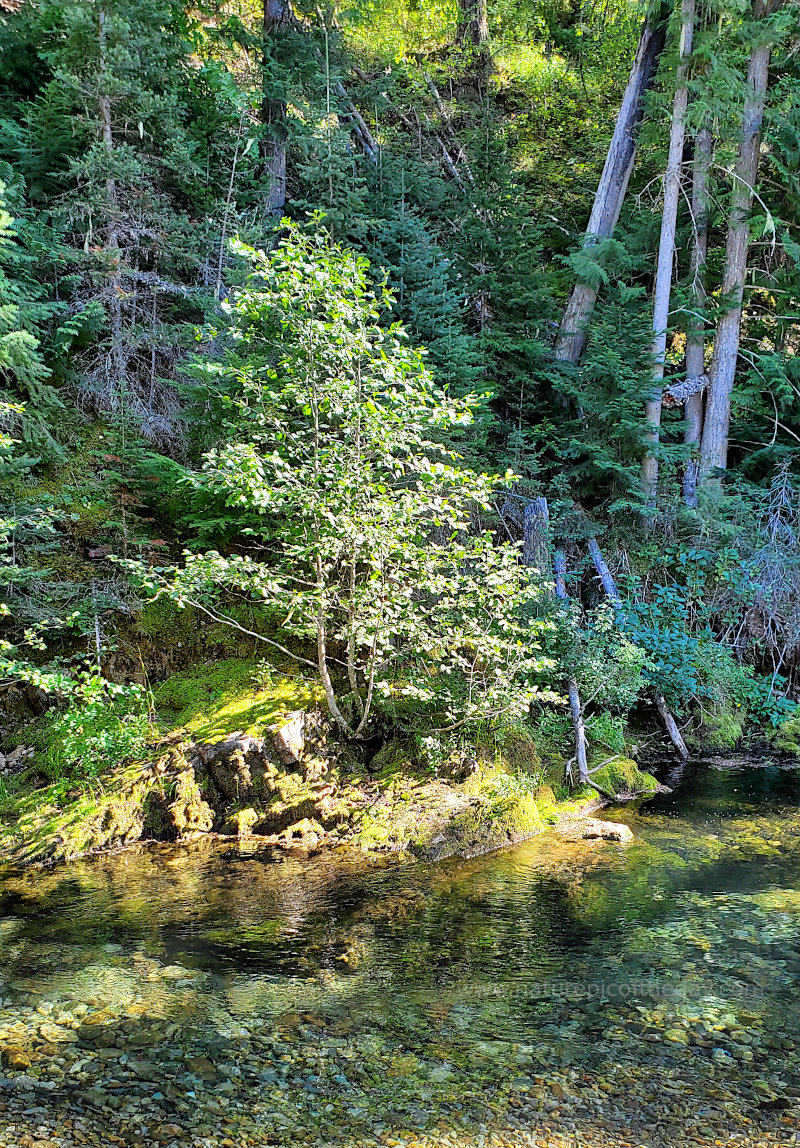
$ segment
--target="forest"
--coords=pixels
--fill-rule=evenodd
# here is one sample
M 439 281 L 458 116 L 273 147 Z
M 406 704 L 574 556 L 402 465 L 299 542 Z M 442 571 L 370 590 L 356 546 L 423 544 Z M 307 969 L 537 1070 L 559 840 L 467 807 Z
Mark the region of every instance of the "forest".
M 800 0 L 0 0 L 0 1148 L 784 1148 L 800 1140 Z
M 60 806 L 117 785 L 107 768 L 162 755 L 196 696 L 270 695 L 275 713 L 309 709 L 351 771 L 379 772 L 391 755 L 432 774 L 467 768 L 478 747 L 524 740 L 562 798 L 584 785 L 606 797 L 639 756 L 729 751 L 753 739 L 790 755 L 800 749 L 800 11 L 795 0 L 635 3 L 630 0 L 380 0 L 325 7 L 244 0 L 3 0 L 0 22 L 0 338 L 3 770 L 0 795 L 12 837 L 31 789 Z M 522 798 L 533 783 L 522 767 L 506 783 Z

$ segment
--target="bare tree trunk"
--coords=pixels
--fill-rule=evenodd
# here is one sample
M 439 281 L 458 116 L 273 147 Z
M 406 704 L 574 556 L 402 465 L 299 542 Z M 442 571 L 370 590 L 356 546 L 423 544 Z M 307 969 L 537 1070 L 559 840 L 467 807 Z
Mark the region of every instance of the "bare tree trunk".
M 267 207 L 270 214 L 280 215 L 284 209 L 286 198 L 286 146 L 287 140 L 286 113 L 287 107 L 284 95 L 275 93 L 276 81 L 273 72 L 276 42 L 291 24 L 292 18 L 289 0 L 263 0 L 262 47 L 263 82 L 264 86 L 261 107 L 261 122 L 265 129 L 260 144 L 264 173 L 268 181 Z
M 695 141 L 691 208 L 693 220 L 693 236 L 691 262 L 693 307 L 687 330 L 685 359 L 687 380 L 703 378 L 705 367 L 705 340 L 702 316 L 706 299 L 704 275 L 708 247 L 709 219 L 708 177 L 712 156 L 712 137 L 709 128 L 703 127 L 697 133 Z M 702 390 L 687 397 L 684 412 L 684 442 L 693 452 L 698 448 L 702 433 L 704 398 Z M 686 505 L 692 507 L 697 505 L 696 493 L 698 469 L 697 459 L 691 456 L 687 461 L 683 479 L 683 494 Z
M 583 708 L 576 679 L 571 674 L 568 678 L 568 693 L 575 746 L 575 758 L 578 770 L 578 779 L 580 784 L 590 783 L 588 764 L 587 745 L 583 715 Z M 566 601 L 568 597 L 566 587 L 566 559 L 563 551 L 557 550 L 554 556 L 555 588 L 557 597 Z
M 525 505 L 523 520 L 523 540 L 522 561 L 525 566 L 536 568 L 542 576 L 550 569 L 549 546 L 549 512 L 546 498 L 538 497 Z
M 744 106 L 738 154 L 734 170 L 722 287 L 725 310 L 717 323 L 712 361 L 709 370 L 709 384 L 701 447 L 700 476 L 706 476 L 715 468 L 725 469 L 727 462 L 731 397 L 739 351 L 745 279 L 750 238 L 749 220 L 758 168 L 762 124 L 769 78 L 771 42 L 758 39 L 750 55 L 747 74 L 747 94 Z M 753 11 L 754 19 L 763 18 L 780 6 L 782 0 L 756 0 Z
M 458 43 L 463 45 L 468 43 L 479 49 L 483 48 L 488 39 L 489 34 L 487 4 L 486 0 L 460 0 L 460 20 L 457 35 Z
M 681 171 L 685 134 L 685 123 L 688 101 L 687 66 L 692 49 L 695 15 L 695 0 L 682 0 L 680 49 L 671 121 L 667 164 L 664 179 L 664 198 L 654 290 L 653 315 L 653 393 L 644 406 L 648 428 L 646 436 L 648 444 L 642 463 L 642 485 L 648 505 L 654 507 L 657 497 L 659 461 L 657 451 L 659 442 L 662 407 L 661 393 L 664 374 L 678 211 L 681 183 Z
M 106 195 L 108 216 L 107 231 L 107 247 L 109 252 L 110 274 L 109 320 L 111 332 L 111 377 L 112 393 L 110 397 L 112 406 L 116 406 L 126 373 L 126 359 L 123 334 L 122 300 L 123 296 L 120 273 L 121 255 L 119 244 L 118 215 L 119 208 L 116 181 L 110 173 L 106 179 Z M 99 86 L 99 105 L 102 137 L 110 168 L 114 149 L 111 102 L 108 85 L 106 11 L 101 7 L 98 12 Z
M 615 581 L 598 545 L 596 539 L 591 538 L 588 543 L 588 548 L 607 597 L 618 611 L 621 607 L 622 603 Z M 673 716 L 661 692 L 654 688 L 654 698 L 657 709 L 664 722 L 667 732 L 674 747 L 682 759 L 689 758 L 688 750 Z
M 665 43 L 667 10 L 665 6 L 645 21 L 599 184 L 595 196 L 583 243 L 586 248 L 609 237 L 616 226 L 635 159 L 638 129 L 643 113 L 643 98 L 652 83 L 658 61 Z M 598 291 L 588 283 L 577 282 L 566 305 L 554 351 L 556 360 L 577 364 L 585 342 L 585 328 L 594 306 Z

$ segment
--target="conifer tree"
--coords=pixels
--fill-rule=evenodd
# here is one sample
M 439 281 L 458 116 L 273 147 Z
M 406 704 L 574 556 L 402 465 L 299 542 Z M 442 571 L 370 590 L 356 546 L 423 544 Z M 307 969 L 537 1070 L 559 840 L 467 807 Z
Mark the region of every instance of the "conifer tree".
M 769 66 L 773 43 L 766 19 L 781 6 L 782 0 L 755 0 L 750 25 L 755 41 L 747 65 L 746 95 L 742 115 L 739 149 L 733 172 L 733 184 L 729 209 L 725 259 L 722 282 L 723 310 L 716 327 L 713 358 L 709 370 L 709 384 L 701 450 L 701 473 L 706 476 L 715 468 L 724 469 L 727 464 L 731 398 L 738 359 L 745 280 L 750 239 L 750 215 L 758 173 L 761 133 L 769 79 Z

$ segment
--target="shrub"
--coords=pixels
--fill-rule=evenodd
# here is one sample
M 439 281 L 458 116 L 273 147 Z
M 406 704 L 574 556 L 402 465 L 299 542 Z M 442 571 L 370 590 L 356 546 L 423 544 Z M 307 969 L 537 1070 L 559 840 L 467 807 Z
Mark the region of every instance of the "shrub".
M 140 685 L 123 686 L 108 682 L 97 674 L 87 672 L 81 675 L 64 706 L 50 710 L 31 739 L 37 752 L 35 760 L 37 767 L 53 780 L 66 779 L 79 781 L 96 779 L 102 770 L 143 753 L 152 733 L 148 692 Z

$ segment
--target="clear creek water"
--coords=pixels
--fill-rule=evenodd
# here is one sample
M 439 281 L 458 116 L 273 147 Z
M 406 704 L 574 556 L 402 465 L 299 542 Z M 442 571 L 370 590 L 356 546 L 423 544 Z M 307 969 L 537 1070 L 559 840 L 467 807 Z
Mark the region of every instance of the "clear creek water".
M 219 1148 L 277 1145 L 582 1145 L 800 1144 L 800 771 L 769 767 L 733 769 L 719 762 L 691 767 L 674 793 L 602 814 L 631 824 L 636 841 L 569 844 L 549 833 L 510 850 L 464 862 L 413 864 L 326 852 L 309 857 L 266 850 L 257 843 L 146 847 L 59 867 L 0 874 L 0 1146 L 177 1145 Z

